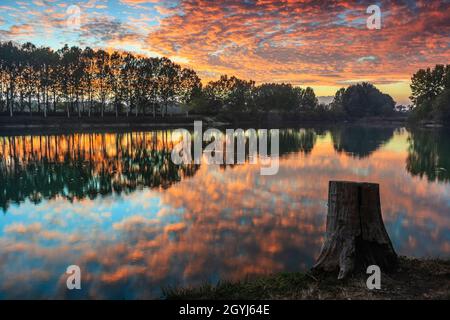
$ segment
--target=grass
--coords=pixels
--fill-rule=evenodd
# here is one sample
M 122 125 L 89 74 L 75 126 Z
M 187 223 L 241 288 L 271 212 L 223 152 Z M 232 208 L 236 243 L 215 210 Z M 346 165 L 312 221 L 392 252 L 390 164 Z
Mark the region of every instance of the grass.
M 246 279 L 241 281 L 234 282 L 224 281 L 215 285 L 205 284 L 199 287 L 177 288 L 167 288 L 163 290 L 166 299 L 173 300 L 238 300 L 243 299 L 247 300 L 308 299 L 429 299 L 450 299 L 450 260 L 429 259 L 423 260 L 401 257 L 398 268 L 395 272 L 388 274 L 382 274 L 381 281 L 381 290 L 368 290 L 366 284 L 367 274 L 357 274 L 343 281 L 337 280 L 337 274 L 326 274 L 313 272 L 305 273 L 283 273 Z

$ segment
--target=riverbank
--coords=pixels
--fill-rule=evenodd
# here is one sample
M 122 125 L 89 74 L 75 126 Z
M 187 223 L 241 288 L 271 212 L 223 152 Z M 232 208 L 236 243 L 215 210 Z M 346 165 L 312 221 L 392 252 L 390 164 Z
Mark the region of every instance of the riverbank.
M 192 128 L 195 121 L 202 121 L 205 127 L 251 128 L 290 128 L 310 126 L 327 126 L 340 124 L 347 125 L 355 125 L 393 127 L 400 127 L 406 125 L 406 117 L 396 117 L 388 118 L 378 117 L 364 118 L 356 120 L 317 119 L 313 117 L 282 117 L 272 114 L 266 117 L 257 116 L 253 117 L 247 114 L 245 115 L 236 115 L 229 117 L 205 115 L 178 115 L 154 118 L 149 115 L 115 117 L 114 115 L 106 115 L 102 118 L 94 117 L 83 117 L 79 118 L 76 116 L 69 118 L 62 115 L 55 115 L 45 118 L 40 116 L 18 115 L 11 117 L 0 114 L 0 133 L 5 134 L 20 132 L 35 133 L 54 133 L 75 132 L 108 131 L 149 130 L 158 129 L 185 128 Z
M 171 116 L 154 118 L 151 116 L 142 116 L 117 117 L 109 115 L 102 118 L 92 118 L 84 117 L 80 118 L 76 117 L 69 118 L 62 116 L 53 116 L 46 118 L 41 117 L 19 116 L 11 118 L 4 116 L 0 116 L 0 134 L 9 135 L 24 134 L 56 134 L 81 132 L 85 133 L 96 132 L 119 132 L 140 131 L 183 128 L 193 128 L 195 121 L 202 121 L 205 126 L 212 127 L 222 127 L 230 124 L 208 116 L 197 115 L 187 116 Z
M 263 276 L 236 282 L 223 282 L 215 286 L 208 285 L 192 288 L 171 288 L 164 291 L 166 299 L 186 299 L 201 300 L 205 299 L 220 300 L 234 299 L 257 300 L 283 300 L 287 299 L 298 300 L 306 299 L 335 300 L 361 299 L 365 300 L 394 299 L 430 299 L 434 300 L 445 299 L 450 299 L 450 260 L 423 260 L 401 257 L 398 268 L 394 273 L 381 275 L 381 290 L 368 290 L 366 285 L 367 275 L 363 274 L 354 276 L 344 281 L 337 280 L 335 275 L 314 273 L 283 273 L 267 276 Z

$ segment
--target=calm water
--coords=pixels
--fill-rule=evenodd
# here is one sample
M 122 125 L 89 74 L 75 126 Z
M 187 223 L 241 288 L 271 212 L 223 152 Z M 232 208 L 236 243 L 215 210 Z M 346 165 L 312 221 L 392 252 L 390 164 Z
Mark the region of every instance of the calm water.
M 420 257 L 450 257 L 450 133 L 435 131 L 410 132 L 400 129 L 346 127 L 326 130 L 308 129 L 284 130 L 280 137 L 281 157 L 279 175 L 261 177 L 259 167 L 251 164 L 230 167 L 196 166 L 175 166 L 170 160 L 170 152 L 173 147 L 170 131 L 123 133 L 0 137 L 0 213 L 0 298 L 71 298 L 124 299 L 161 297 L 161 288 L 176 285 L 193 285 L 280 271 L 296 271 L 309 268 L 320 250 L 325 226 L 328 181 L 333 179 L 377 182 L 381 184 L 383 218 L 398 254 Z M 82 291 L 67 292 L 65 269 L 72 263 L 82 268 Z

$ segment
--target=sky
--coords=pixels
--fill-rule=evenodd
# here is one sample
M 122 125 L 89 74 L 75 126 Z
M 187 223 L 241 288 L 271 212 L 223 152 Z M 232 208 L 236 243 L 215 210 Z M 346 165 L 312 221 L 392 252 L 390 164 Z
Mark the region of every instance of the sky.
M 427 0 L 362 1 L 348 0 L 339 1 L 327 0 L 229 0 L 222 1 L 204 0 L 93 0 L 75 1 L 49 0 L 0 0 L 0 41 L 12 40 L 21 43 L 29 41 L 40 46 L 47 46 L 57 49 L 65 44 L 129 51 L 149 56 L 166 56 L 181 65 L 195 69 L 204 82 L 217 79 L 223 74 L 234 75 L 243 79 L 253 79 L 256 83 L 271 82 L 287 82 L 304 87 L 311 86 L 318 96 L 332 96 L 338 89 L 358 82 L 369 81 L 385 92 L 391 94 L 397 103 L 408 104 L 410 92 L 409 84 L 412 74 L 421 68 L 450 63 L 450 0 L 431 1 Z M 372 14 L 366 12 L 370 5 L 378 5 L 381 13 L 381 29 L 368 29 L 367 20 Z

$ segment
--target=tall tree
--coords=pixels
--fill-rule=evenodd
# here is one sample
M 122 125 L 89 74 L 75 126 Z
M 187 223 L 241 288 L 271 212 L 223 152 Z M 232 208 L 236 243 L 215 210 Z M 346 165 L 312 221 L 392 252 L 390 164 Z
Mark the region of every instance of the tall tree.
M 202 86 L 200 78 L 197 75 L 192 69 L 181 69 L 180 80 L 178 83 L 177 93 L 179 101 L 186 107 L 190 106 L 194 98 L 198 97 L 199 93 L 202 89 Z
M 176 93 L 176 89 L 180 80 L 179 75 L 181 69 L 179 65 L 174 64 L 173 62 L 166 58 L 161 58 L 158 75 L 158 91 L 160 99 L 162 106 L 162 113 L 163 118 L 168 112 L 168 105 L 175 101 Z
M 1 61 L 2 69 L 4 76 L 6 96 L 6 108 L 8 109 L 10 117 L 13 117 L 15 106 L 16 89 L 18 82 L 18 78 L 20 74 L 23 65 L 21 59 L 20 49 L 11 42 L 6 42 L 8 43 L 3 43 L 0 47 L 0 57 Z
M 122 86 L 121 83 L 121 79 L 120 75 L 123 64 L 123 58 L 121 54 L 115 51 L 110 58 L 110 70 L 109 77 L 110 77 L 109 81 L 113 97 L 112 99 L 114 107 L 116 119 L 119 115 L 119 111 L 122 101 L 122 91 L 120 90 Z
M 81 58 L 85 67 L 85 71 L 83 75 L 83 80 L 85 91 L 86 97 L 88 101 L 88 115 L 90 118 L 93 110 L 94 97 L 95 93 L 95 74 L 96 70 L 95 57 L 95 51 L 88 47 L 83 50 Z
M 119 77 L 120 79 L 120 89 L 121 95 L 125 101 L 126 109 L 126 116 L 128 117 L 131 110 L 133 106 L 134 94 L 133 85 L 137 84 L 136 75 L 136 58 L 131 54 L 126 54 L 123 60 L 124 65 L 122 66 Z
M 111 74 L 110 61 L 110 55 L 106 51 L 102 50 L 98 50 L 95 55 L 96 63 L 96 74 L 97 88 L 97 92 L 100 102 L 100 112 L 102 119 L 104 116 L 105 106 L 111 91 L 110 81 L 111 77 L 110 72 Z

